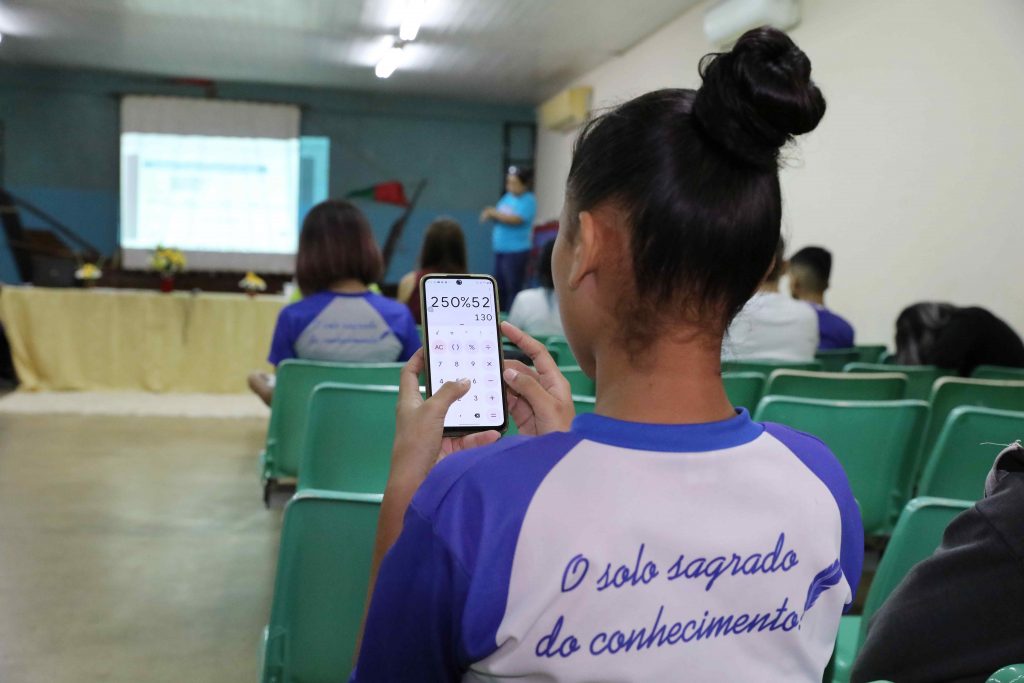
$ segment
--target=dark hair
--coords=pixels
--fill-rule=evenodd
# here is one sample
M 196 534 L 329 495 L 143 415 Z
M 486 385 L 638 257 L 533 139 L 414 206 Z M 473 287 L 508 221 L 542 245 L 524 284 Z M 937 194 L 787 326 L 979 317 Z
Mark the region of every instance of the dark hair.
M 799 268 L 803 270 L 807 286 L 815 292 L 823 292 L 828 288 L 832 264 L 832 254 L 824 248 L 816 246 L 808 246 L 798 251 L 790 257 L 790 265 L 794 268 Z
M 896 322 L 896 359 L 899 364 L 913 365 L 930 364 L 932 350 L 940 332 L 948 323 L 957 307 L 949 303 L 935 302 L 922 302 L 907 307 L 899 315 Z
M 541 251 L 538 257 L 537 268 L 537 275 L 540 286 L 550 290 L 554 288 L 554 284 L 552 270 L 552 257 L 554 245 L 554 240 L 550 240 L 542 246 Z
M 340 200 L 327 200 L 313 207 L 306 216 L 303 222 L 296 261 L 296 279 L 302 293 L 306 296 L 329 288 L 340 280 L 355 279 L 368 285 L 377 281 L 382 275 L 383 266 L 381 254 L 365 215 L 351 202 Z
M 528 188 L 532 187 L 532 185 L 534 176 L 533 169 L 515 166 L 510 166 L 508 170 L 509 174 L 514 176 L 522 182 L 524 186 Z
M 425 232 L 419 258 L 419 267 L 435 272 L 454 273 L 468 273 L 466 244 L 463 232 L 459 223 L 453 219 L 445 217 L 440 217 L 432 222 Z
M 810 78 L 810 60 L 782 31 L 762 27 L 745 33 L 730 52 L 705 56 L 700 65 L 704 85 L 698 90 L 665 89 L 642 95 L 591 121 L 577 138 L 567 184 L 570 239 L 578 227 L 577 212 L 607 204 L 624 212 L 629 226 L 634 292 L 622 298 L 621 322 L 636 346 L 644 344 L 670 314 L 721 332 L 756 289 L 771 264 L 780 237 L 781 197 L 778 175 L 778 149 L 795 135 L 812 130 L 825 112 L 825 99 Z

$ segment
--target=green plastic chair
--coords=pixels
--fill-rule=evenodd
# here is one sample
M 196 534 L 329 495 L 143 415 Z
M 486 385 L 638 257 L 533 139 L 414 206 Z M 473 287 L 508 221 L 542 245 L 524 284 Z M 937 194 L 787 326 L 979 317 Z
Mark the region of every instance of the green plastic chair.
M 916 564 L 932 555 L 939 546 L 945 529 L 954 518 L 973 504 L 967 501 L 940 498 L 922 497 L 909 501 L 901 513 L 893 531 L 892 536 L 872 581 L 862 614 L 842 616 L 836 643 L 834 666 L 834 683 L 846 683 L 858 652 L 864 641 L 871 619 L 896 587 Z
M 556 361 L 559 365 L 566 366 L 578 365 L 577 361 L 566 339 L 560 336 L 551 336 L 547 338 L 545 345 Z
M 937 441 L 938 436 L 951 412 L 956 408 L 962 406 L 973 406 L 1020 412 L 1024 412 L 1024 381 L 988 380 L 971 379 L 955 377 L 947 377 L 939 380 L 934 385 L 931 397 L 932 414 L 925 436 L 923 453 L 930 453 Z
M 731 360 L 722 362 L 722 372 L 757 372 L 762 374 L 766 377 L 776 370 L 781 369 L 813 371 L 820 371 L 822 367 L 820 361 L 800 362 L 775 361 L 767 360 L 762 361 L 758 360 L 744 361 Z
M 572 397 L 575 409 L 577 414 L 590 413 L 594 411 L 596 400 L 593 396 L 585 396 L 573 395 Z
M 977 500 L 982 496 L 986 477 L 1003 446 L 994 444 L 1009 444 L 1024 438 L 1024 413 L 966 406 L 955 409 L 950 413 L 932 451 L 925 462 L 918 489 L 918 496 L 937 496 L 967 500 Z
M 283 362 L 277 367 L 276 384 L 273 396 L 265 448 L 260 457 L 265 500 L 280 477 L 297 477 L 301 456 L 302 442 L 308 414 L 309 402 L 316 385 L 326 382 L 343 382 L 356 384 L 397 385 L 402 363 L 331 363 L 290 359 Z
M 317 385 L 312 395 L 300 462 L 298 490 L 314 489 L 366 493 L 383 493 L 388 478 L 396 421 L 395 410 L 399 387 L 332 383 Z
M 817 436 L 833 451 L 845 470 L 855 497 L 860 505 L 866 535 L 883 535 L 889 532 L 901 508 L 909 497 L 911 467 L 915 461 L 918 445 L 927 419 L 928 405 L 921 401 L 868 401 L 858 402 L 766 396 L 759 404 L 754 420 L 778 422 Z
M 846 364 L 853 362 L 859 362 L 861 357 L 860 351 L 856 348 L 847 348 L 845 349 L 838 349 L 818 350 L 815 355 L 816 360 L 822 364 L 822 370 L 826 372 L 841 372 Z
M 722 377 L 725 390 L 731 404 L 737 407 L 745 407 L 752 413 L 756 410 L 756 406 L 762 395 L 766 381 L 764 375 L 757 372 L 723 372 Z
M 595 396 L 595 382 L 584 373 L 579 366 L 567 366 L 558 368 L 568 381 L 573 395 L 590 396 Z
M 785 370 L 775 370 L 768 379 L 765 395 L 777 395 L 836 400 L 901 400 L 906 392 L 907 379 L 905 375 L 897 373 L 862 374 Z
M 986 683 L 1024 683 L 1024 663 L 1004 667 L 992 674 Z
M 357 494 L 309 489 L 297 493 L 285 509 L 270 618 L 263 637 L 261 683 L 327 683 L 347 680 L 353 665 L 356 643 L 364 614 L 377 522 L 382 496 L 378 494 Z
M 859 357 L 856 362 L 869 363 L 879 363 L 883 355 L 888 353 L 886 345 L 855 345 L 854 348 L 858 351 Z
M 971 377 L 975 379 L 1004 380 L 1024 380 L 1024 368 L 1018 368 L 988 365 L 980 365 L 972 373 Z
M 907 376 L 907 392 L 903 398 L 928 401 L 930 399 L 932 386 L 936 380 L 951 373 L 933 366 L 916 366 L 879 363 L 850 363 L 843 368 L 843 372 L 854 373 L 889 373 L 898 372 Z

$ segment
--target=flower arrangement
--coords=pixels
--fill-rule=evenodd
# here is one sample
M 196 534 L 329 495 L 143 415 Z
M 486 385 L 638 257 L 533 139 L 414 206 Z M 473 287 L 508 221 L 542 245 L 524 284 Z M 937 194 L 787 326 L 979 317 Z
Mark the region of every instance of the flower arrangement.
M 239 281 L 238 286 L 243 290 L 251 295 L 253 295 L 258 292 L 264 292 L 267 288 L 266 282 L 262 278 L 252 271 L 250 271 Z
M 83 264 L 74 273 L 76 279 L 87 283 L 91 283 L 101 278 L 103 274 L 101 268 L 96 264 L 87 262 Z
M 187 264 L 184 254 L 179 250 L 158 245 L 154 251 L 150 258 L 150 265 L 152 269 L 164 275 L 171 275 L 184 271 Z

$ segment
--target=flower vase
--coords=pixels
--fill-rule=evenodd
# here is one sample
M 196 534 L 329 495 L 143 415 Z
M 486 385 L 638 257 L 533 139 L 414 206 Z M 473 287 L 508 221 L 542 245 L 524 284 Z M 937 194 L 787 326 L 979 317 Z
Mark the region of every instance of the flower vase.
M 160 291 L 164 293 L 169 293 L 174 290 L 175 282 L 174 274 L 166 273 L 161 275 L 160 286 Z

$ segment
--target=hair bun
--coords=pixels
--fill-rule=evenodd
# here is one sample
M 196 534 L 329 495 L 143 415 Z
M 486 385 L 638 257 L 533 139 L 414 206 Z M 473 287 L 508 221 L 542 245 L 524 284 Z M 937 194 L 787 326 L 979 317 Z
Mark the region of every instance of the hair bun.
M 736 158 L 760 168 L 777 168 L 779 150 L 795 136 L 813 130 L 825 113 L 826 105 L 823 95 L 811 79 L 811 61 L 784 32 L 769 27 L 762 27 L 745 32 L 730 52 L 709 54 L 701 60 L 700 69 L 703 85 L 697 92 L 692 114 L 703 132 Z

